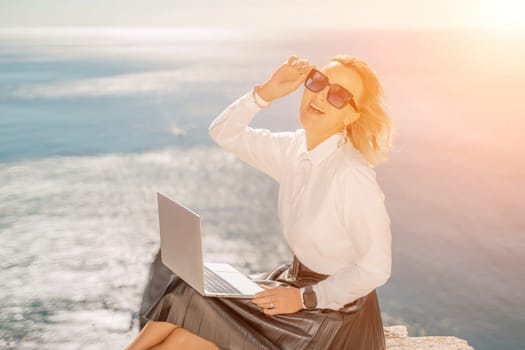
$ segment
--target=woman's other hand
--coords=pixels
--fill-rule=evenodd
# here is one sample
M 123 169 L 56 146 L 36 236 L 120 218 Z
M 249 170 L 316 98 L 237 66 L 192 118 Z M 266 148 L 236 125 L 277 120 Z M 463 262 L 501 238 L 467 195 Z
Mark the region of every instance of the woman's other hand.
M 267 290 L 256 293 L 254 299 L 253 297 L 252 302 L 263 308 L 263 313 L 270 315 L 294 313 L 303 309 L 300 294 L 300 289 L 292 286 L 280 286 L 272 288 L 262 284 L 259 285 Z M 273 308 L 269 307 L 273 304 Z
M 309 73 L 316 65 L 310 63 L 305 59 L 299 59 L 298 56 L 292 55 L 273 73 L 270 79 L 258 87 L 257 92 L 265 101 L 270 102 L 276 99 L 287 95 L 297 89 L 305 80 Z

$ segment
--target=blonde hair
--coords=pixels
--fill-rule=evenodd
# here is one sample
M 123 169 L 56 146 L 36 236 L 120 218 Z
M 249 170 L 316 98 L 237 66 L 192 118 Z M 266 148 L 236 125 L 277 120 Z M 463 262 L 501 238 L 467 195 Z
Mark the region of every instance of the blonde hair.
M 378 164 L 388 159 L 388 152 L 392 145 L 391 141 L 393 130 L 393 122 L 386 112 L 382 100 L 384 92 L 382 85 L 373 69 L 363 60 L 353 55 L 345 54 L 338 54 L 329 59 L 332 61 L 336 61 L 347 67 L 355 70 L 361 78 L 364 85 L 362 95 L 356 103 L 360 117 L 356 120 L 347 126 L 347 134 L 355 148 L 361 152 L 372 168 Z

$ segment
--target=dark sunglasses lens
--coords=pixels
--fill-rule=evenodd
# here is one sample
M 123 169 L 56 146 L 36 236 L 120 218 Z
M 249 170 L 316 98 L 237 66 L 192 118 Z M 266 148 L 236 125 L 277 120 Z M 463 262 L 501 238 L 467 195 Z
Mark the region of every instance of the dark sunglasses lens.
M 305 86 L 311 90 L 315 92 L 320 91 L 327 85 L 327 83 L 323 76 L 315 71 L 312 71 L 309 75 L 305 82 Z
M 337 108 L 342 108 L 345 104 L 345 103 L 351 99 L 351 95 L 350 97 L 345 91 L 334 86 L 333 85 L 328 94 L 327 99 L 328 102 Z

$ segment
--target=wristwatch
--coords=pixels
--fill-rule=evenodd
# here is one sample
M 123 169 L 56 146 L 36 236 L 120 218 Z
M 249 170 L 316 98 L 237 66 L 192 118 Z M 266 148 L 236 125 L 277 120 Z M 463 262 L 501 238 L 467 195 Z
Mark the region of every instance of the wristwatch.
M 308 285 L 306 286 L 301 288 L 301 291 L 303 299 L 303 303 L 305 307 L 305 309 L 310 310 L 314 310 L 317 306 L 317 299 L 315 291 L 313 289 L 312 285 Z

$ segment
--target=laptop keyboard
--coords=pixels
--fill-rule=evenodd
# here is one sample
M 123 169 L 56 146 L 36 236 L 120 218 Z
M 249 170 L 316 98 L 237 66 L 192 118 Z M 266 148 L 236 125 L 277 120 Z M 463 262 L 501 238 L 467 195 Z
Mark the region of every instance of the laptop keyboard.
M 204 283 L 206 291 L 210 293 L 216 293 L 239 294 L 243 294 L 243 293 L 226 281 L 216 273 L 212 270 L 205 266 L 204 267 Z

